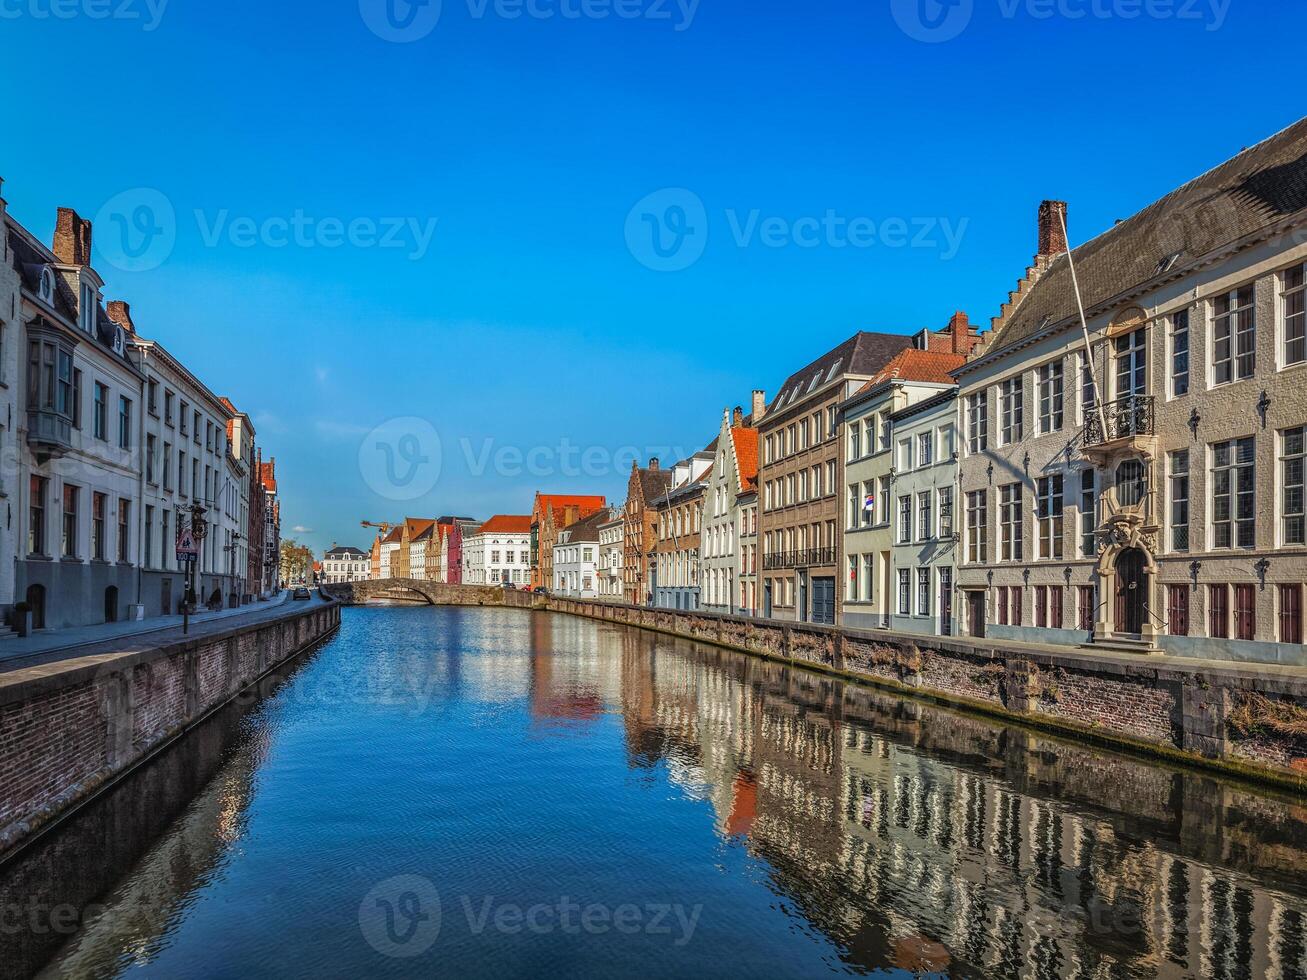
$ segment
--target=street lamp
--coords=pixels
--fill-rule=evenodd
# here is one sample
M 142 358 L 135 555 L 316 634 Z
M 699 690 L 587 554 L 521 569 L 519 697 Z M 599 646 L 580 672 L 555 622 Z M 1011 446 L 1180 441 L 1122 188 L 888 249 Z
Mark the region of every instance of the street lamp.
M 199 549 L 208 532 L 208 523 L 205 518 L 206 510 L 197 500 L 190 508 L 190 520 L 189 525 L 191 535 Z M 193 608 L 196 604 L 196 567 L 198 560 L 198 556 L 189 562 L 189 580 L 188 590 L 189 602 Z

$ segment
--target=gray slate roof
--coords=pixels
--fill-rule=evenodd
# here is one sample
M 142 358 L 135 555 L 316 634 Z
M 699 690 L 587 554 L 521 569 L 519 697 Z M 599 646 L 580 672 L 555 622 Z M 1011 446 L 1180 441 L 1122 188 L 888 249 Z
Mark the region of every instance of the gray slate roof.
M 913 345 L 909 335 L 868 332 L 859 332 L 823 356 L 789 377 L 778 392 L 762 421 L 765 427 L 771 414 L 786 408 L 836 377 L 846 374 L 870 376 L 879 371 L 899 352 Z
M 1307 117 L 1188 183 L 1090 241 L 1072 251 L 1087 311 L 1155 280 L 1166 280 L 1197 258 L 1239 241 L 1307 207 L 1307 122 Z M 991 341 L 987 354 L 1007 348 L 1064 319 L 1078 316 L 1067 255 L 1057 257 Z

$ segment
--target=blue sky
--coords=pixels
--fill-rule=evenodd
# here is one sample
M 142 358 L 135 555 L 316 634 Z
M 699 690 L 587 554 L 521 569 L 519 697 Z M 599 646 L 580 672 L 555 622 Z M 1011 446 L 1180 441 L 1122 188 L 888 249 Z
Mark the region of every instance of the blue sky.
M 366 545 L 359 519 L 527 511 L 535 489 L 623 495 L 631 451 L 690 452 L 713 437 L 721 414 L 861 328 L 907 332 L 944 325 L 955 308 L 986 324 L 1031 257 L 1040 198 L 1068 199 L 1072 241 L 1080 242 L 1301 115 L 1304 6 L 1256 0 L 885 0 L 753 0 L 444 0 L 439 10 L 388 0 L 307 2 L 67 0 L 69 16 L 51 16 L 50 0 L 2 0 L 0 26 L 10 87 L 0 168 L 11 212 L 48 241 L 59 204 L 93 217 L 108 297 L 130 300 L 140 332 L 161 341 L 254 418 L 265 453 L 277 456 L 286 531 L 319 548 L 336 541 Z M 134 259 L 133 226 L 151 235 Z

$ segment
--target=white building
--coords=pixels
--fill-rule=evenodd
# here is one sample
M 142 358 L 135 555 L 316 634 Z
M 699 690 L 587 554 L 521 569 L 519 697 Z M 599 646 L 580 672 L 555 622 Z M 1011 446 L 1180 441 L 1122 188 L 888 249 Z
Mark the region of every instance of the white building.
M 379 579 L 395 578 L 395 568 L 398 564 L 397 553 L 401 546 L 402 534 L 402 527 L 395 527 L 383 538 L 379 546 Z
M 322 561 L 322 581 L 328 584 L 364 581 L 370 579 L 370 555 L 366 552 L 350 546 L 334 546 L 326 552 Z
M 726 614 L 750 614 L 756 610 L 756 578 L 744 578 L 751 571 L 756 571 L 756 532 L 757 432 L 743 416 L 741 408 L 732 413 L 724 411 L 721 429 L 715 445 L 716 455 L 708 480 L 703 506 L 703 523 L 700 543 L 702 606 L 708 611 Z M 755 411 L 764 409 L 765 395 L 759 390 L 754 397 Z
M 599 526 L 599 565 L 597 575 L 597 587 L 598 597 L 610 601 L 619 602 L 624 601 L 623 585 L 625 516 L 620 509 L 609 510 L 609 519 Z
M 143 511 L 141 549 L 143 603 L 148 616 L 179 612 L 185 589 L 185 566 L 176 561 L 177 529 L 190 526 L 196 505 L 208 529 L 201 542 L 195 580 L 197 603 L 204 604 L 217 595 L 224 606 L 239 604 L 244 585 L 241 543 L 249 527 L 242 510 L 242 466 L 227 453 L 227 434 L 234 412 L 159 343 L 139 336 L 126 303 L 109 303 L 109 315 L 125 332 L 128 355 L 145 378 L 143 425 Z
M 18 409 L 13 413 L 14 439 L 4 434 L 16 458 L 17 484 L 8 486 L 16 557 L 14 585 L 8 598 L 26 602 L 35 628 L 84 625 L 141 615 L 139 553 L 141 402 L 144 379 L 127 357 L 124 330 L 110 320 L 101 302 L 103 282 L 90 265 L 91 225 L 71 210 L 59 209 L 53 249 L 47 248 L 6 213 L 7 265 L 21 276 L 21 302 L 0 314 L 15 321 L 0 378 L 17 389 Z M 21 377 L 12 359 L 14 348 L 22 348 L 28 368 Z
M 531 519 L 529 515 L 496 515 L 464 540 L 464 583 L 472 585 L 497 584 L 507 583 L 522 586 L 530 583 L 530 529 Z
M 557 595 L 578 598 L 596 598 L 598 593 L 600 542 L 600 527 L 613 524 L 612 512 L 605 508 L 559 531 L 553 551 L 553 577 L 552 590 Z

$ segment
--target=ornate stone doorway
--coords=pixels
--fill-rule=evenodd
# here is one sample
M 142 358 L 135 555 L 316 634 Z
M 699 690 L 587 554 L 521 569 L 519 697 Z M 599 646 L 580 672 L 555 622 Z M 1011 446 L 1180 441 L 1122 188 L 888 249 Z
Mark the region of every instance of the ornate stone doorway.
M 1115 632 L 1132 637 L 1142 637 L 1147 619 L 1148 595 L 1147 558 L 1139 548 L 1128 548 L 1120 552 L 1115 564 Z

